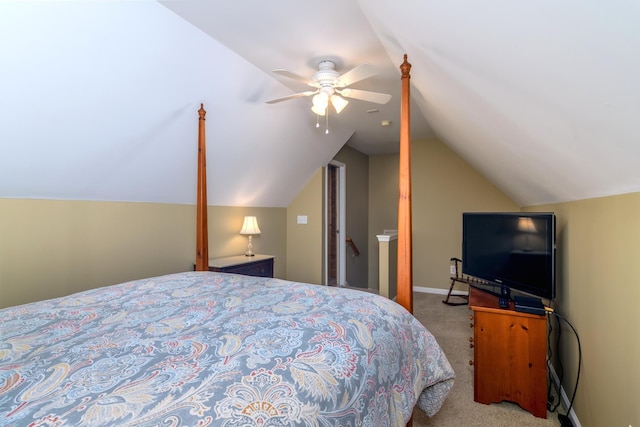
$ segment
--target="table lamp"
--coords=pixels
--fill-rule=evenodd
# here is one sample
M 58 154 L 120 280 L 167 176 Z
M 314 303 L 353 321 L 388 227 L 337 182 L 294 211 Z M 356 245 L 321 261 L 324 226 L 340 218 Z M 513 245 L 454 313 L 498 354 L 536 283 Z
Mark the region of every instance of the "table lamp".
M 261 232 L 258 225 L 257 220 L 255 216 L 245 216 L 243 224 L 239 234 L 248 235 L 248 248 L 246 252 L 245 251 L 245 256 L 254 256 L 253 248 L 252 243 L 252 235 L 260 234 Z

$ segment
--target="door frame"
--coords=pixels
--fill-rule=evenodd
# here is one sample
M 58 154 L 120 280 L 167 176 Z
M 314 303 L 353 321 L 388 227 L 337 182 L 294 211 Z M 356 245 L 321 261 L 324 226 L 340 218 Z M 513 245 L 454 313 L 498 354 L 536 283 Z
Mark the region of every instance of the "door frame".
M 325 285 L 329 284 L 329 234 L 329 174 L 329 166 L 334 166 L 337 170 L 337 177 L 338 181 L 337 190 L 337 202 L 338 206 L 337 213 L 337 246 L 336 250 L 337 264 L 337 286 L 346 286 L 346 187 L 346 164 L 335 160 L 331 160 L 325 169 L 326 171 L 324 179 L 324 207 L 323 211 L 324 221 L 323 220 L 324 228 L 323 234 L 324 238 L 324 271 Z

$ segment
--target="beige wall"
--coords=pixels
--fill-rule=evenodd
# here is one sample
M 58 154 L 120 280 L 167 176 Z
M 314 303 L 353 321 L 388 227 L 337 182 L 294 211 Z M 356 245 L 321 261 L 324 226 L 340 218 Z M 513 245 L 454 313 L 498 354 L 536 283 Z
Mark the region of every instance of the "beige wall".
M 399 155 L 381 155 L 369 157 L 369 198 L 368 253 L 368 288 L 373 289 L 379 289 L 379 250 L 376 235 L 382 234 L 384 229 L 397 229 L 398 185 Z
M 368 212 L 368 179 L 369 157 L 352 148 L 345 145 L 334 158 L 346 165 L 346 236 L 351 238 L 361 254 L 354 257 L 351 249 L 346 248 L 346 279 L 349 286 L 368 288 L 368 221 L 369 217 Z
M 15 305 L 130 280 L 192 269 L 195 256 L 195 205 L 43 200 L 0 199 L 0 307 Z M 275 275 L 283 278 L 286 272 L 286 210 L 282 208 L 229 208 L 209 207 L 209 251 L 211 257 L 226 256 L 241 254 L 246 250 L 246 237 L 238 234 L 245 214 L 257 215 L 262 234 L 254 238 L 254 251 L 276 255 Z
M 412 162 L 412 176 L 413 266 L 413 285 L 448 289 L 450 282 L 449 266 L 451 257 L 461 257 L 462 228 L 462 213 L 476 211 L 519 211 L 520 207 L 444 144 L 436 140 L 415 141 L 411 146 Z
M 571 322 L 578 332 L 582 348 L 583 363 L 574 407 L 582 427 L 617 426 L 640 426 L 640 407 L 637 400 L 640 394 L 640 324 L 637 305 L 640 300 L 640 264 L 638 260 L 638 242 L 640 238 L 640 192 L 623 195 L 527 208 L 532 211 L 554 211 L 557 218 L 557 300 L 556 311 Z M 570 328 L 564 325 L 562 331 L 561 358 L 565 372 L 565 388 L 569 396 L 573 393 L 577 370 L 578 350 L 576 340 Z
M 413 286 L 449 289 L 449 261 L 451 257 L 461 257 L 461 237 L 462 211 L 519 211 L 520 207 L 447 147 L 437 140 L 413 141 L 411 146 L 412 200 Z M 376 234 L 381 234 L 383 229 L 397 228 L 398 181 L 398 154 L 370 157 L 369 189 L 370 232 L 374 237 L 370 242 L 369 268 L 370 288 L 377 280 L 378 256 Z
M 287 218 L 286 222 L 287 234 L 287 265 L 286 276 L 288 280 L 311 283 L 323 283 L 323 170 L 319 169 L 314 175 L 306 186 L 296 197 L 287 209 Z M 307 224 L 298 224 L 296 218 L 300 215 L 307 216 Z

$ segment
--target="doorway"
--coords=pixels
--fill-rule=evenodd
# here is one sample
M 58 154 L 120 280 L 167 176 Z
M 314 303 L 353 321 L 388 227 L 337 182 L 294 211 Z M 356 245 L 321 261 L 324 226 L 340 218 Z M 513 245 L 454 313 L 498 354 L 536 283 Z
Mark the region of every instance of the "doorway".
M 326 284 L 330 286 L 346 286 L 346 249 L 345 245 L 346 239 L 346 165 L 340 162 L 332 161 L 327 165 L 325 177 L 325 230 L 324 235 L 325 239 L 325 272 Z

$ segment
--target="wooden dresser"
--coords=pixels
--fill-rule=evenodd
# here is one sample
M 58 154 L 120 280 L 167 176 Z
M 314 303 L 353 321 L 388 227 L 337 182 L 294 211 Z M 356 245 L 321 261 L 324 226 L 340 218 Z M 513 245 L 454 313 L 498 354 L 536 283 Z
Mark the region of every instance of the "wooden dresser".
M 275 257 L 271 255 L 263 255 L 257 254 L 253 256 L 244 256 L 244 255 L 221 258 L 209 259 L 209 271 L 232 273 L 254 276 L 265 277 L 274 277 L 274 261 Z
M 547 344 L 547 316 L 516 312 L 511 301 L 508 309 L 499 308 L 498 297 L 494 295 L 470 286 L 469 291 L 469 308 L 473 310 L 472 319 L 473 336 L 470 340 L 474 353 L 474 360 L 470 362 L 474 367 L 474 401 L 487 404 L 505 401 L 514 402 L 537 417 L 547 418 L 547 368 L 546 364 Z

